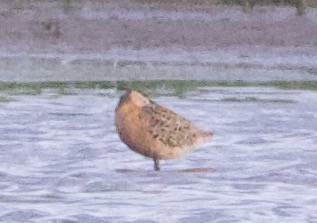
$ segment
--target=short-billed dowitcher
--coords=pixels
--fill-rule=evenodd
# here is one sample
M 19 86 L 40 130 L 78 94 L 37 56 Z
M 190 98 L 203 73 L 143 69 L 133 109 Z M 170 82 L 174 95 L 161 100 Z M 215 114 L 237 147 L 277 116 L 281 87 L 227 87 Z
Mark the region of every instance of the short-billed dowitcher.
M 188 120 L 148 99 L 137 91 L 131 90 L 127 90 L 121 98 L 115 112 L 115 122 L 117 131 L 121 139 L 130 149 L 154 160 L 154 170 L 160 171 L 159 160 L 165 160 L 179 158 L 196 147 L 210 139 L 212 135 L 212 133 L 200 129 L 194 125 Z

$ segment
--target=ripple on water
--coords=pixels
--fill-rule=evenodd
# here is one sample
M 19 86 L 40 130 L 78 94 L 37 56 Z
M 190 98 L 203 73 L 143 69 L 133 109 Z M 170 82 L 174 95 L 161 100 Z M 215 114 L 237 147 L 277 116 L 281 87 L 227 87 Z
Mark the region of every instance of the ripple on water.
M 46 215 L 47 215 L 47 213 L 36 211 L 38 210 L 28 209 L 23 209 L 25 210 L 20 210 L 12 211 L 8 213 L 4 214 L 0 216 L 0 220 L 6 222 L 23 222 L 30 221 L 34 219 L 42 217 Z
M 316 118 L 317 108 L 316 93 L 307 91 L 284 90 L 262 87 L 204 87 L 183 93 L 182 99 L 166 94 L 160 94 L 153 99 L 189 118 L 199 126 L 215 133 L 213 140 L 182 159 L 173 161 L 162 161 L 162 169 L 160 173 L 154 172 L 152 160 L 144 158 L 132 152 L 119 140 L 114 127 L 114 110 L 121 92 L 111 91 L 104 89 L 69 90 L 73 94 L 60 94 L 54 90 L 46 89 L 35 95 L 17 94 L 9 97 L 2 92 L 0 100 L 0 185 L 0 221 L 7 222 L 206 222 L 214 221 L 219 222 L 317 222 L 317 202 L 317 171 L 316 155 L 317 123 Z M 8 102 L 1 102 L 2 97 L 15 99 Z

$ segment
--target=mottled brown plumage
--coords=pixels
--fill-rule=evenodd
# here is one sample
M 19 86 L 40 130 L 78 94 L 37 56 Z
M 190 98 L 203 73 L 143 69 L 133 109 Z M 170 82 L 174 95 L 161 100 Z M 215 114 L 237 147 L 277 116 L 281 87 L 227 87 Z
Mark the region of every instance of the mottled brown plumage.
M 133 150 L 147 157 L 153 158 L 155 166 L 155 170 L 159 170 L 159 160 L 163 160 L 179 158 L 199 145 L 205 142 L 211 138 L 212 134 L 200 129 L 186 119 L 148 99 L 138 92 L 131 90 L 127 90 L 125 94 L 120 99 L 120 101 L 116 109 L 116 115 L 115 120 L 117 131 L 122 141 L 130 147 Z

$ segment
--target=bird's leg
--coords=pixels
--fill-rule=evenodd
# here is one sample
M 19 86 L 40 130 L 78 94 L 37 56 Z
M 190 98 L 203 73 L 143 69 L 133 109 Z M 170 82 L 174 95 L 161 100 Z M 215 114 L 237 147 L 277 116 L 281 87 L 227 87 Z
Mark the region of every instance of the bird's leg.
M 154 167 L 155 171 L 160 171 L 159 160 L 160 159 L 154 158 L 153 157 L 154 163 Z

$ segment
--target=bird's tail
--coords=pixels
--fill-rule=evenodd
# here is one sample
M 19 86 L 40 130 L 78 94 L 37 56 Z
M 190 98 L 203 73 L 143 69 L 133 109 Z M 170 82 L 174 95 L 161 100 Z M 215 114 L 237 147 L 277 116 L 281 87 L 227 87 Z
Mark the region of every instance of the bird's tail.
M 213 137 L 213 133 L 211 132 L 205 131 L 200 129 L 197 134 L 197 139 L 196 143 L 197 145 L 205 143 L 209 141 Z

